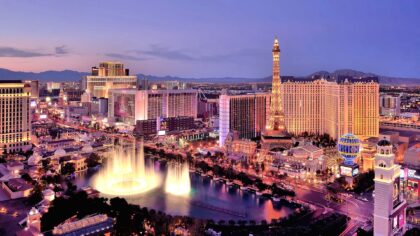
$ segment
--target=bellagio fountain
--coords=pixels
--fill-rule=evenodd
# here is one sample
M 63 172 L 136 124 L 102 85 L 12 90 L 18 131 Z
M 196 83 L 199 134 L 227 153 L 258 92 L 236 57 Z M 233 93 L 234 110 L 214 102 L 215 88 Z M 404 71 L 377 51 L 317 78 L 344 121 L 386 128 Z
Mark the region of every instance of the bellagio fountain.
M 176 160 L 178 161 L 173 161 L 168 164 L 167 176 L 166 177 L 165 190 L 167 193 L 179 196 L 186 196 L 190 193 L 191 187 L 188 163 L 184 162 L 181 161 L 183 160 Z
M 161 184 L 160 175 L 155 172 L 153 162 L 149 165 L 145 164 L 143 141 L 140 141 L 140 147 L 136 150 L 133 144 L 131 148 L 124 148 L 123 145 L 116 145 L 104 166 L 93 178 L 93 186 L 103 194 L 119 196 L 127 196 L 145 193 L 160 186 Z M 191 188 L 188 163 L 182 163 L 182 160 L 168 162 L 168 165 L 165 186 L 165 192 L 172 195 L 181 196 L 188 196 Z
M 123 196 L 134 195 L 147 192 L 159 186 L 160 182 L 159 176 L 155 172 L 153 165 L 149 166 L 145 165 L 143 142 L 141 142 L 139 149 L 136 151 L 134 147 L 126 149 L 121 146 L 116 146 L 112 152 L 105 165 L 93 179 L 93 184 L 97 190 L 105 194 Z

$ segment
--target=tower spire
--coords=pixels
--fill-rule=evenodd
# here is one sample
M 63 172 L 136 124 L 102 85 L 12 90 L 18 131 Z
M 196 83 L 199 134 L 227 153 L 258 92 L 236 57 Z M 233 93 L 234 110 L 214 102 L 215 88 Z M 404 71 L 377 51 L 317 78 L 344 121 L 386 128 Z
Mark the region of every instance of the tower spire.
M 270 116 L 269 129 L 275 131 L 280 131 L 285 133 L 286 129 L 284 123 L 284 116 L 282 106 L 281 94 L 280 92 L 281 88 L 280 71 L 280 66 L 279 62 L 280 56 L 280 49 L 277 36 L 275 37 L 272 51 L 273 61 L 272 84 L 271 101 L 270 112 Z
M 280 65 L 279 63 L 280 55 L 280 49 L 278 39 L 279 38 L 275 37 L 272 52 L 273 60 L 272 83 L 271 99 L 270 110 L 270 115 L 268 123 L 265 130 L 262 135 L 262 149 L 267 150 L 271 150 L 274 148 L 290 148 L 293 142 L 292 138 L 288 133 L 285 126 L 285 117 L 283 111 L 281 93 Z

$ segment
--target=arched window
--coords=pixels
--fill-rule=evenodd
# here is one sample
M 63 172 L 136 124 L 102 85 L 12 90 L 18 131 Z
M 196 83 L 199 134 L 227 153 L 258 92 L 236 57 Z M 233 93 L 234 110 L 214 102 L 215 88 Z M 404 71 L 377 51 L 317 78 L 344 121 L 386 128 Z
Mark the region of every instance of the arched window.
M 380 177 L 380 179 L 383 179 L 383 174 L 381 174 Z
M 380 161 L 379 166 L 380 167 L 386 168 L 384 167 L 386 167 L 386 163 L 384 161 Z
M 384 154 L 384 150 L 382 148 L 380 152 L 382 154 Z

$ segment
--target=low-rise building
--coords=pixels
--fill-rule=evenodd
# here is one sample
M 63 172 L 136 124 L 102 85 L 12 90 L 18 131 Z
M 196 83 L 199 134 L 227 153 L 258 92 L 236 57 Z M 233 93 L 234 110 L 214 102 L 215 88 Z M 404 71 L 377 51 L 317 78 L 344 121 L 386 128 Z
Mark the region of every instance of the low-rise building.
M 48 235 L 62 236 L 85 235 L 101 235 L 110 236 L 113 229 L 114 223 L 114 219 L 104 214 L 95 215 L 86 217 L 80 220 L 72 221 L 63 223 L 55 227 Z
M 15 199 L 29 196 L 33 186 L 25 181 L 24 179 L 20 178 L 16 178 L 12 179 L 7 180 L 9 181 L 2 182 L 2 187 L 5 191 L 9 197 L 11 199 Z
M 75 168 L 75 172 L 79 172 L 87 170 L 87 168 L 86 157 L 85 157 L 82 155 L 73 155 L 70 161 L 67 162 L 72 163 L 73 163 Z

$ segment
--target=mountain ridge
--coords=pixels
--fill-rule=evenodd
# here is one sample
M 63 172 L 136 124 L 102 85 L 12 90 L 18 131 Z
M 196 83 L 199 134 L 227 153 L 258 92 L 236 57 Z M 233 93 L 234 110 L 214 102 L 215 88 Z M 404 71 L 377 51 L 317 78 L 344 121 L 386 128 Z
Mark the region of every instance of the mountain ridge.
M 62 82 L 67 81 L 76 81 L 89 74 L 88 72 L 82 72 L 71 70 L 55 71 L 57 70 L 50 70 L 42 72 L 30 72 L 14 71 L 2 68 L 0 68 L 0 80 L 14 79 L 29 80 L 52 81 Z M 347 76 L 358 77 L 377 76 L 381 84 L 406 85 L 420 85 L 420 78 L 412 78 L 394 77 L 378 75 L 373 73 L 368 73 L 351 69 L 341 69 L 331 72 L 321 70 L 308 75 L 309 76 L 295 76 L 298 77 L 311 77 L 315 75 L 332 76 Z M 136 74 L 140 78 L 146 77 L 151 81 L 178 80 L 178 81 L 194 83 L 194 82 L 223 83 L 239 83 L 262 82 L 271 82 L 271 76 L 256 78 L 224 77 L 220 77 L 214 78 L 210 77 L 196 78 L 188 78 L 168 75 L 166 76 L 161 76 L 147 75 L 140 73 Z

